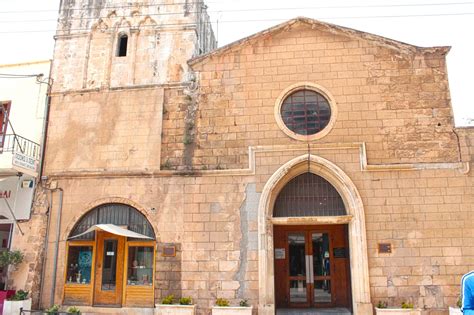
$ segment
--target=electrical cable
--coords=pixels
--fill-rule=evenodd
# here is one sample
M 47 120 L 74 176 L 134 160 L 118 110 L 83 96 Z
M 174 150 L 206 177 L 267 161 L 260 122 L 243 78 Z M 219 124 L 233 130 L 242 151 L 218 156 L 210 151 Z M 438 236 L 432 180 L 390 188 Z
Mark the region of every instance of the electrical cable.
M 70 11 L 79 11 L 95 9 L 113 9 L 130 8 L 145 7 L 158 6 L 156 7 L 165 6 L 186 5 L 190 6 L 198 4 L 201 4 L 207 7 L 207 4 L 223 4 L 223 2 L 217 1 L 205 1 L 200 2 L 189 2 L 171 3 L 151 4 L 129 5 L 123 5 L 106 7 L 100 6 L 86 6 L 79 8 L 69 8 L 65 10 Z M 314 7 L 312 8 L 324 9 L 333 8 L 331 9 L 352 8 L 368 8 L 391 7 L 405 7 L 422 6 L 420 7 L 431 6 L 458 5 L 474 4 L 473 0 L 468 2 L 444 3 L 429 3 L 407 4 L 399 4 L 377 5 L 352 5 L 330 6 L 322 6 Z M 23 10 L 19 11 L 0 11 L 0 14 L 5 14 L 18 13 L 22 14 L 27 13 L 50 12 L 58 12 L 58 10 Z M 249 11 L 260 10 L 273 10 L 270 8 L 263 9 L 255 9 Z M 287 8 L 274 8 L 278 10 L 279 9 L 284 10 Z M 238 9 L 237 11 L 246 11 Z
M 430 14 L 397 15 L 389 15 L 367 16 L 351 16 L 329 17 L 318 17 L 314 19 L 325 20 L 352 19 L 366 19 L 389 18 L 400 18 L 423 17 L 430 17 L 453 16 L 463 16 L 474 15 L 474 12 L 465 12 L 461 13 Z M 86 32 L 91 30 L 88 28 L 70 28 L 72 29 L 58 30 L 36 30 L 14 31 L 0 31 L 0 34 L 7 34 L 30 33 L 59 32 L 83 31 Z M 230 20 L 218 21 L 220 23 L 234 23 L 269 22 L 276 22 L 287 21 L 290 19 L 256 19 L 254 20 Z M 195 26 L 197 23 L 171 23 L 167 24 L 165 23 L 163 24 L 154 24 L 150 25 L 144 24 L 140 26 L 143 28 L 152 27 L 175 26 L 180 26 L 184 27 L 189 26 Z M 216 21 L 211 21 L 207 22 L 200 22 L 203 24 L 212 24 L 218 22 Z M 56 35 L 62 35 L 61 33 Z
M 26 75 L 20 74 L 12 74 L 0 73 L 0 78 L 16 79 L 27 78 L 31 78 L 35 77 L 37 78 L 43 76 L 43 74 L 24 74 Z
M 438 6 L 467 5 L 474 4 L 474 2 L 458 2 L 456 3 L 443 3 L 421 4 L 404 4 L 382 5 L 362 5 L 356 6 L 352 5 L 348 6 L 323 6 L 301 7 L 273 8 L 242 9 L 218 10 L 207 10 L 206 13 L 245 12 L 276 11 L 303 10 L 328 9 L 345 9 L 368 8 L 382 8 L 405 7 L 415 7 Z M 0 23 L 16 23 L 39 22 L 46 22 L 57 21 L 57 19 L 43 19 L 39 20 L 0 20 Z M 139 14 L 133 16 L 159 16 L 178 15 L 182 15 L 184 12 L 164 12 L 162 13 Z M 107 18 L 105 17 L 69 17 L 67 21 L 76 20 L 92 20 L 100 18 Z M 130 16 L 118 15 L 114 18 L 126 18 Z M 189 14 L 199 14 L 199 11 L 193 11 Z M 105 7 L 102 9 L 112 9 L 109 7 Z M 130 6 L 124 6 L 124 8 L 128 8 Z

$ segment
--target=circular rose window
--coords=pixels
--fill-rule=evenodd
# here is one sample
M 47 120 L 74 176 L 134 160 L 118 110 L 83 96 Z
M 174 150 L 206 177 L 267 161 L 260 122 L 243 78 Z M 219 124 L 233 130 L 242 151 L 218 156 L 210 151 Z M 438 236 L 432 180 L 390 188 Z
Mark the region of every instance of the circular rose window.
M 293 132 L 298 135 L 308 136 L 316 134 L 325 128 L 329 123 L 331 119 L 331 107 L 327 99 L 321 94 L 315 91 L 307 89 L 298 90 L 290 94 L 286 97 L 281 105 L 280 110 L 281 119 L 286 127 Z

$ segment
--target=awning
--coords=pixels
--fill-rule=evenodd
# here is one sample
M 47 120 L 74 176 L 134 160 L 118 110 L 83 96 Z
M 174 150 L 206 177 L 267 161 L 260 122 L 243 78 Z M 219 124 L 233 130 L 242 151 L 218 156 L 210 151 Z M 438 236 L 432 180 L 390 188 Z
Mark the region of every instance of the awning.
M 82 236 L 86 234 L 97 230 L 101 230 L 112 234 L 117 235 L 133 238 L 142 239 L 146 239 L 153 240 L 153 238 L 134 232 L 116 225 L 112 224 L 98 224 L 92 226 L 84 232 L 69 238 L 69 239 L 73 239 Z

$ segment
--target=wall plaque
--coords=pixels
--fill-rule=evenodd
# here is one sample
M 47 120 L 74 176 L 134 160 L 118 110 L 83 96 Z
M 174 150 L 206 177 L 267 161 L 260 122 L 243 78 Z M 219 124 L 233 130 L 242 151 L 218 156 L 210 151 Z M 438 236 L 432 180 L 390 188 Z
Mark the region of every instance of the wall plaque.
M 163 246 L 162 256 L 165 257 L 175 257 L 176 255 L 176 246 L 172 245 L 166 245 L 168 246 Z
M 388 243 L 379 243 L 378 246 L 378 252 L 381 253 L 392 253 L 392 244 Z
M 275 259 L 285 259 L 285 248 L 275 248 Z
M 333 257 L 336 258 L 347 258 L 347 253 L 346 248 L 342 247 L 340 248 L 333 248 Z

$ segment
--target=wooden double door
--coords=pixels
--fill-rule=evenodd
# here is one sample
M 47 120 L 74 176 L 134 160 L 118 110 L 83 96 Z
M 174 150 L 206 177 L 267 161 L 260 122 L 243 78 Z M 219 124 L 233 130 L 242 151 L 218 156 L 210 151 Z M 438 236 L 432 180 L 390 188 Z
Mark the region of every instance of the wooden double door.
M 322 225 L 318 226 L 274 226 L 275 291 L 276 303 L 277 308 L 306 307 L 324 308 L 333 307 L 344 307 L 352 309 L 351 300 L 351 292 L 347 225 Z

